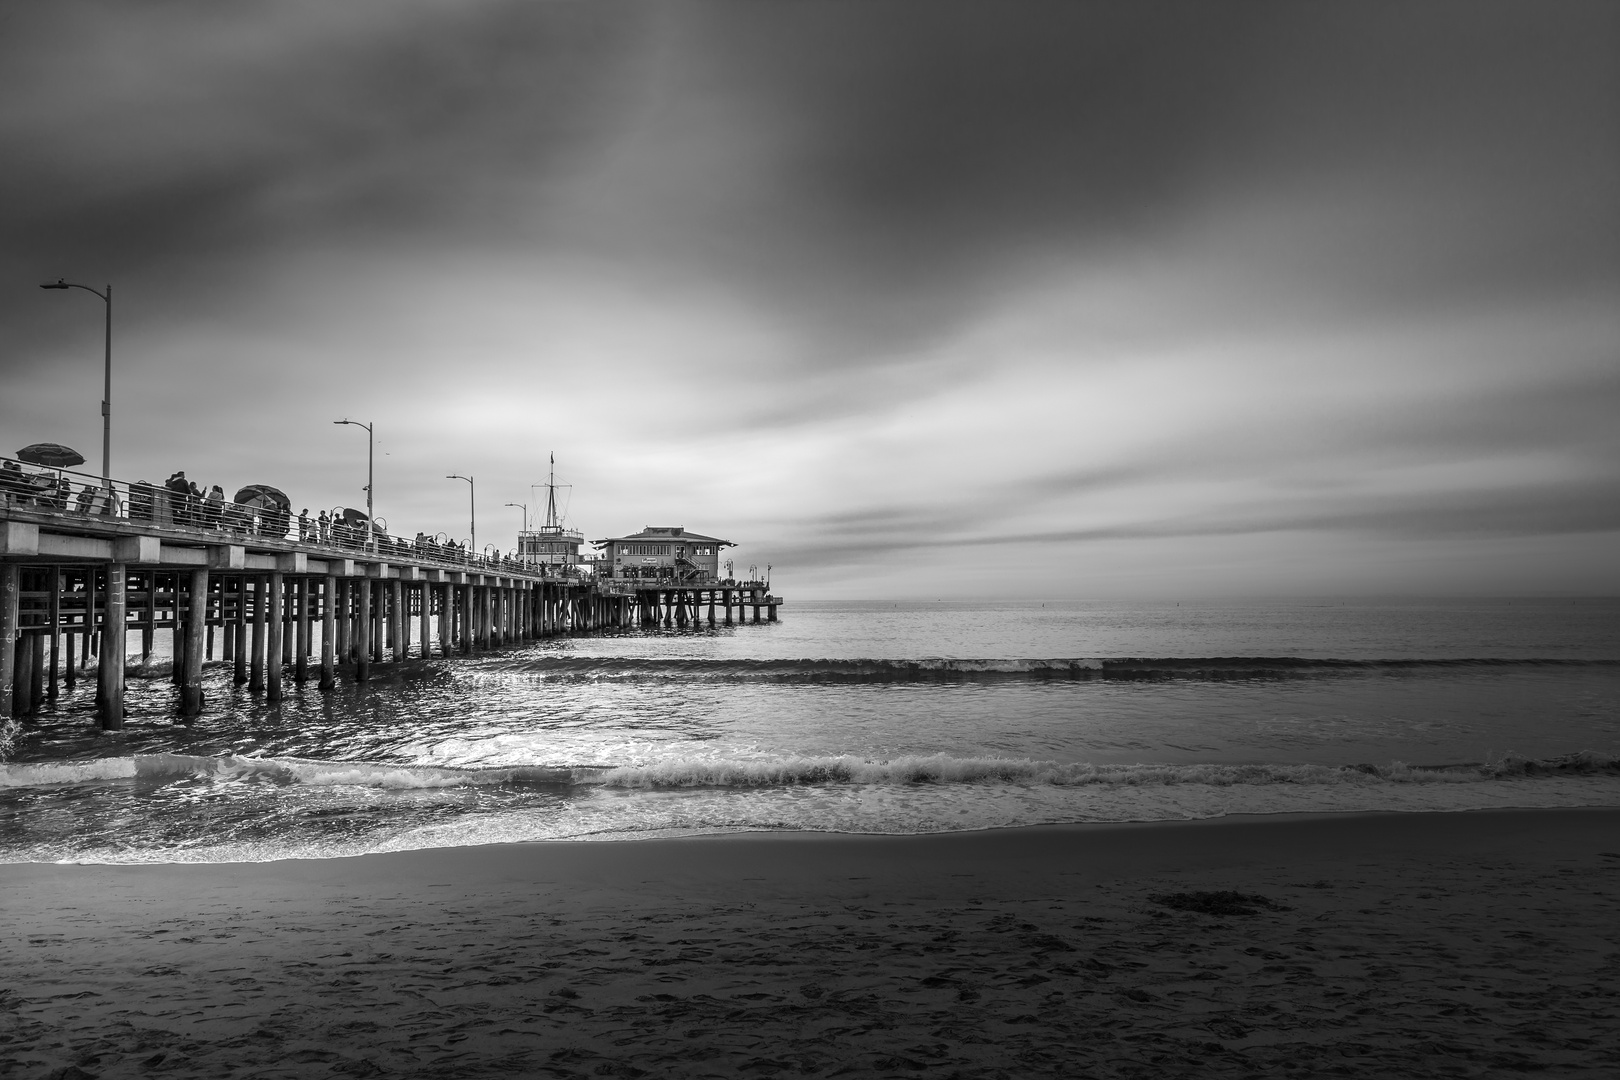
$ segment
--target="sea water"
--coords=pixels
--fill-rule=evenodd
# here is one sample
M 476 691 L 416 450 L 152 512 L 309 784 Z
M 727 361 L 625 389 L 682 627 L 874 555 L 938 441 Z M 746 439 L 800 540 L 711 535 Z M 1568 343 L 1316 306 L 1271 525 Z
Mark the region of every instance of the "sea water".
M 90 679 L 15 732 L 0 771 L 0 861 L 78 860 L 143 862 L 264 860 L 528 840 L 606 840 L 750 830 L 917 833 L 1050 823 L 1184 819 L 1243 813 L 1446 810 L 1620 804 L 1620 600 L 1312 601 L 1208 603 L 805 603 L 784 607 L 781 622 L 559 638 L 463 658 L 377 666 L 372 681 L 322 693 L 312 678 L 275 705 L 233 683 L 229 664 L 205 668 L 206 711 L 187 723 L 174 716 L 174 686 L 159 675 L 131 680 L 125 730 L 97 732 Z

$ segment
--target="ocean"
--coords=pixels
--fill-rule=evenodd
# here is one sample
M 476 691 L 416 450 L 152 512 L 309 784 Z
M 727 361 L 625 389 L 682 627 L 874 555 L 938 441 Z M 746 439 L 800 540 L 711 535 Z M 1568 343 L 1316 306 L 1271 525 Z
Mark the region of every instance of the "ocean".
M 205 714 L 182 723 L 160 652 L 146 677 L 131 678 L 125 731 L 96 731 L 91 679 L 12 732 L 0 766 L 0 861 L 193 862 L 255 861 L 533 840 L 601 841 L 759 829 L 905 834 L 1054 823 L 1171 820 L 1239 814 L 1620 805 L 1620 600 L 1367 601 L 1326 599 L 1252 602 L 800 603 L 784 607 L 780 623 L 564 637 L 464 658 L 380 665 L 367 685 L 346 681 L 332 693 L 291 683 L 278 706 L 233 684 L 228 664 L 205 667 Z

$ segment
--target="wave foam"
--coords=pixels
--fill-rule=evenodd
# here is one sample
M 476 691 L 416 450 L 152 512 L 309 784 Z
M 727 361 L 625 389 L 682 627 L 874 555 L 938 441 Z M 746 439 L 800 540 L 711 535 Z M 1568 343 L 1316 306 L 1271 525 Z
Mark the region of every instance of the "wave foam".
M 1208 680 L 1303 677 L 1399 670 L 1444 670 L 1509 667 L 1613 666 L 1610 661 L 1545 659 L 1352 659 L 1279 657 L 1056 658 L 790 659 L 764 660 L 725 659 L 545 657 L 494 669 L 546 681 L 627 681 L 681 679 L 799 683 L 843 683 L 1078 680 L 1143 681 L 1174 679 Z
M 655 764 L 600 767 L 519 766 L 480 768 L 237 756 L 203 756 L 166 753 L 75 761 L 0 766 L 0 787 L 58 786 L 109 780 L 198 778 L 320 786 L 352 786 L 402 790 L 507 785 L 591 786 L 623 789 L 734 788 L 754 789 L 817 785 L 1009 784 L 1110 787 L 1428 784 L 1480 782 L 1533 777 L 1620 775 L 1620 759 L 1590 751 L 1549 759 L 1507 758 L 1491 763 L 1420 767 L 1396 761 L 1387 765 L 1253 764 L 1088 764 L 995 757 L 956 757 L 944 754 L 909 756 L 877 761 L 852 756 L 745 759 L 680 758 Z
M 725 787 L 768 787 L 813 784 L 888 784 L 1001 782 L 1064 785 L 1158 786 L 1184 784 L 1219 786 L 1285 784 L 1457 783 L 1535 776 L 1620 774 L 1620 760 L 1588 751 L 1553 759 L 1539 760 L 1509 757 L 1495 763 L 1425 767 L 1405 764 L 1338 766 L 1307 764 L 1154 764 L 1098 765 L 990 757 L 962 758 L 940 755 L 904 757 L 878 762 L 848 756 L 760 761 L 679 760 L 647 766 L 614 768 L 595 776 L 593 783 L 622 788 Z

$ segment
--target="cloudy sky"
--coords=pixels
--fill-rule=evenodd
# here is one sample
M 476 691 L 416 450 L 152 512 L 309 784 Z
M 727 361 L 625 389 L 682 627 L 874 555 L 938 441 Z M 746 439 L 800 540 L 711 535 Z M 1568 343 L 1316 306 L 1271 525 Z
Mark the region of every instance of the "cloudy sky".
M 738 562 L 766 564 L 789 597 L 1101 597 L 1277 594 L 1610 593 L 1620 586 L 1620 6 L 1613 2 L 1308 3 L 599 2 L 56 3 L 0 5 L 0 449 L 49 438 L 99 459 L 101 304 L 86 292 L 39 292 L 54 277 L 115 287 L 114 475 L 159 480 L 178 467 L 203 484 L 274 483 L 305 507 L 363 504 L 364 433 L 331 424 L 346 415 L 378 425 L 377 509 L 395 531 L 467 533 L 467 487 L 445 473 L 476 476 L 481 539 L 508 547 L 555 450 L 573 524 L 594 538 L 669 523 L 739 541 Z

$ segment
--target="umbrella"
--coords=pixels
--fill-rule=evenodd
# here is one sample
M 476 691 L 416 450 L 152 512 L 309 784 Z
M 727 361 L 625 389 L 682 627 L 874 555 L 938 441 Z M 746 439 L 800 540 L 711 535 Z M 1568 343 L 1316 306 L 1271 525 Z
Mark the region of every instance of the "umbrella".
M 256 484 L 246 486 L 236 492 L 233 501 L 237 503 L 250 506 L 265 507 L 276 506 L 290 511 L 291 501 L 285 493 L 268 485 Z
M 63 445 L 52 443 L 37 443 L 24 447 L 16 453 L 18 459 L 33 464 L 49 467 L 62 468 L 82 464 L 85 460 L 81 454 Z
M 367 522 L 367 516 L 365 513 L 352 508 L 343 508 L 342 515 L 345 524 L 351 527 L 359 527 L 363 525 Z

